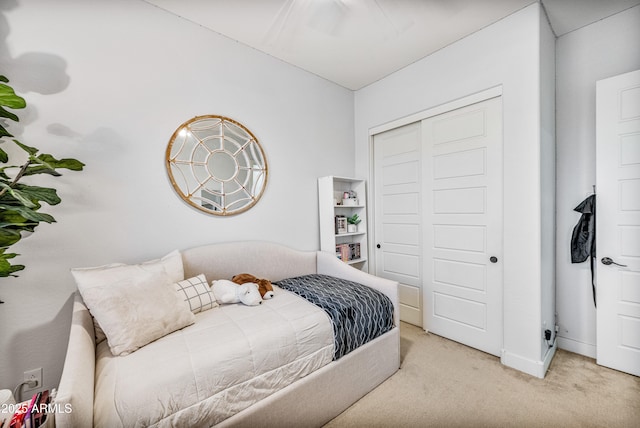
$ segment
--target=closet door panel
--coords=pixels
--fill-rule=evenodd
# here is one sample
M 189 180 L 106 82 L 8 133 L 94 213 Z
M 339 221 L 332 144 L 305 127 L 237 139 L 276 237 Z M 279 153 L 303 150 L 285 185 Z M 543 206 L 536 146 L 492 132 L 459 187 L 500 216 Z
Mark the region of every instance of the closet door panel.
M 495 355 L 500 355 L 502 344 L 502 289 L 503 285 L 502 256 L 502 215 L 503 203 L 501 98 L 498 97 L 422 120 L 423 140 L 422 145 L 423 207 L 424 289 L 425 329 L 451 339 Z

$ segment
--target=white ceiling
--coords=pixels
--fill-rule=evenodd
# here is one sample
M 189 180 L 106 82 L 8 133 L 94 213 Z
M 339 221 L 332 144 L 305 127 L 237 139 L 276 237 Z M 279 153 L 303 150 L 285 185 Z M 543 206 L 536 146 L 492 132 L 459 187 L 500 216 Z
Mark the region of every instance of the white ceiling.
M 533 0 L 144 0 L 169 12 L 350 89 L 357 90 L 394 72 L 537 1 Z M 544 5 L 555 33 L 559 36 L 639 4 L 640 0 L 540 0 Z

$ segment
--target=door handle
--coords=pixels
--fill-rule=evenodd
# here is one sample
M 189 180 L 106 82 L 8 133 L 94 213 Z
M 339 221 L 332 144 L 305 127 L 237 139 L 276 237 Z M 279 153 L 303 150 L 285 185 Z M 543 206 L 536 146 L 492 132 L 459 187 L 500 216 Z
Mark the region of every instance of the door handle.
M 627 265 L 625 265 L 617 263 L 610 258 L 608 257 L 603 257 L 601 260 L 601 262 L 605 265 L 609 265 L 613 264 L 622 267 L 627 267 Z
M 497 257 L 493 256 L 490 257 L 490 262 L 493 263 L 497 263 L 498 259 Z
M 378 244 L 377 243 L 376 248 L 380 249 L 378 248 L 381 248 L 381 246 L 382 245 Z

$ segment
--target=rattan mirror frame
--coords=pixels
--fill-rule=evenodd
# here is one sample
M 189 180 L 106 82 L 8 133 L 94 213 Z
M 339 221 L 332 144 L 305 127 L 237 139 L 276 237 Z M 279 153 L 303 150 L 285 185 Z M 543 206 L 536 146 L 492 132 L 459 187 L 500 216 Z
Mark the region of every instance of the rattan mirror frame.
M 178 195 L 189 205 L 203 212 L 217 216 L 229 216 L 242 213 L 253 207 L 261 198 L 266 188 L 268 180 L 268 166 L 265 152 L 255 135 L 241 123 L 225 116 L 213 115 L 201 115 L 186 121 L 177 128 L 169 140 L 165 155 L 166 168 L 171 184 Z M 227 171 L 224 177 L 215 176 L 214 163 L 218 163 L 222 158 L 232 170 L 230 175 Z M 218 162 L 213 162 L 214 156 L 222 154 L 226 156 L 218 156 Z M 228 164 L 231 158 L 236 164 Z

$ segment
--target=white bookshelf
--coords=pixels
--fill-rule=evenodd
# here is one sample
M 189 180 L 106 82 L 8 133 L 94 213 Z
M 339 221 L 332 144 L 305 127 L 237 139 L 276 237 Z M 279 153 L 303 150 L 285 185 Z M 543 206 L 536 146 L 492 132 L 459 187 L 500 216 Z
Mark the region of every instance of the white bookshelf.
M 336 254 L 336 246 L 340 244 L 360 244 L 360 258 L 344 261 L 354 267 L 368 272 L 367 254 L 368 256 L 366 181 L 361 179 L 332 176 L 318 178 L 319 215 L 320 231 L 320 250 Z M 336 216 L 352 217 L 356 213 L 361 220 L 356 232 L 336 233 Z M 343 205 L 343 194 L 350 191 L 356 192 L 357 198 L 357 203 L 353 205 Z

